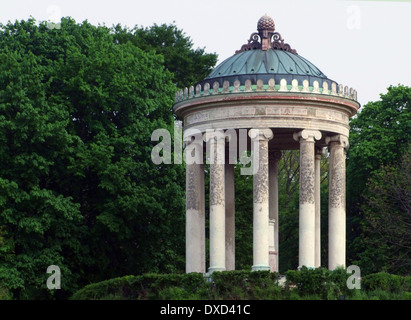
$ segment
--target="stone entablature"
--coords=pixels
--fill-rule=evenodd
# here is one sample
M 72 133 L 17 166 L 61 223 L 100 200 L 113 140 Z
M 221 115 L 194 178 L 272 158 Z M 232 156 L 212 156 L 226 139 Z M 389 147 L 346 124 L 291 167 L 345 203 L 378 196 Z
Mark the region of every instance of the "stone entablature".
M 238 80 L 234 81 L 232 85 L 228 81 L 224 81 L 222 88 L 217 80 L 213 83 L 207 82 L 202 86 L 201 84 L 180 90 L 176 94 L 174 103 L 204 96 L 229 94 L 253 92 L 280 92 L 284 93 L 289 92 L 295 92 L 309 94 L 316 94 L 336 96 L 345 98 L 350 100 L 357 101 L 357 91 L 352 88 L 333 82 L 329 85 L 327 81 L 323 81 L 320 88 L 320 81 L 315 80 L 311 87 L 308 80 L 304 80 L 300 84 L 298 79 L 294 79 L 288 84 L 286 79 L 282 79 L 279 84 L 276 84 L 274 78 L 265 83 L 261 80 L 257 80 L 257 84 L 252 84 L 252 80 L 247 80 L 242 83 Z
M 338 96 L 318 94 L 306 94 L 299 92 L 255 92 L 225 95 L 220 94 L 204 96 L 182 101 L 174 106 L 174 110 L 183 120 L 185 129 L 193 127 L 202 131 L 209 129 L 225 129 L 254 128 L 307 129 L 312 128 L 323 131 L 348 136 L 349 132 L 349 118 L 356 114 L 359 107 L 358 103 L 354 100 Z M 249 126 L 251 120 L 253 125 Z

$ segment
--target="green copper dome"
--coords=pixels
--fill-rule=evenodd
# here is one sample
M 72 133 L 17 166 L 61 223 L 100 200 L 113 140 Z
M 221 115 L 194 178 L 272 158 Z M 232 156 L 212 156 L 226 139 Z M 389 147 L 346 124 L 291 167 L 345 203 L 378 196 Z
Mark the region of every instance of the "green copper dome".
M 254 85 L 259 78 L 265 82 L 272 78 L 278 83 L 285 78 L 289 84 L 294 78 L 300 81 L 308 80 L 311 86 L 315 80 L 322 84 L 325 80 L 330 85 L 333 81 L 328 79 L 326 75 L 308 60 L 297 54 L 296 50 L 291 49 L 290 45 L 286 44 L 279 33 L 274 31 L 274 22 L 269 16 L 264 16 L 259 21 L 257 26 L 258 32 L 252 34 L 248 43 L 244 45 L 235 54 L 221 63 L 209 74 L 207 78 L 199 83 L 203 84 L 207 81 L 211 85 L 215 82 L 219 82 L 221 87 L 224 81 L 228 81 L 231 85 L 237 79 L 242 83 L 249 78 Z
M 259 49 L 241 52 L 227 59 L 217 66 L 206 79 L 212 79 L 222 77 L 227 77 L 243 75 L 292 75 L 309 76 L 327 79 L 326 75 L 310 62 L 304 58 L 296 54 L 281 50 L 269 49 L 265 51 Z

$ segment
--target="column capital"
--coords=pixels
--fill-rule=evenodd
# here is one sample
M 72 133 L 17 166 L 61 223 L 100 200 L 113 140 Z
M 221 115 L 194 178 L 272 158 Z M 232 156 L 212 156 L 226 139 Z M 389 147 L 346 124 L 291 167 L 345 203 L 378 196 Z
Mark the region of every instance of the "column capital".
M 340 146 L 347 150 L 349 148 L 349 144 L 348 137 L 347 137 L 343 135 L 337 135 L 333 136 L 329 136 L 325 138 L 325 142 L 329 147 L 332 142 L 335 142 Z
M 301 131 L 294 133 L 293 137 L 294 139 L 294 140 L 302 142 L 300 141 L 304 140 L 309 142 L 313 142 L 316 140 L 320 140 L 322 136 L 322 134 L 320 131 L 316 130 L 311 130 L 305 129 Z
M 184 154 L 184 159 L 185 163 L 189 165 L 194 164 L 203 164 L 204 160 L 203 155 L 204 157 L 203 148 L 204 143 L 203 140 L 203 133 L 199 130 L 194 128 L 185 131 L 183 140 Z
M 221 142 L 219 143 L 225 142 L 226 138 L 226 135 L 222 129 L 215 129 L 211 130 L 206 130 L 206 131 L 203 135 L 203 140 L 206 142 Z
M 271 129 L 267 128 L 263 128 L 265 129 L 250 129 L 248 133 L 248 134 L 251 139 L 262 140 L 271 140 L 274 136 L 274 135 Z
M 183 148 L 185 148 L 191 144 L 194 143 L 198 144 L 202 144 L 203 142 L 203 132 L 195 128 L 192 128 L 185 130 L 183 136 Z

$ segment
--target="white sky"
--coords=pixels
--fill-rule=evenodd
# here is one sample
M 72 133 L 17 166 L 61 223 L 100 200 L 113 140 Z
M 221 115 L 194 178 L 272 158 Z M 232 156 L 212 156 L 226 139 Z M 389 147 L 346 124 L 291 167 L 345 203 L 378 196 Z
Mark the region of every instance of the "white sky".
M 11 21 L 27 19 L 32 16 L 39 21 L 47 20 L 57 22 L 61 17 L 70 16 L 78 22 L 86 20 L 96 25 L 103 23 L 108 26 L 119 23 L 124 26 L 150 26 L 155 23 L 174 23 L 192 39 L 195 48 L 199 47 L 218 54 L 220 62 L 234 54 L 256 29 L 258 19 L 266 13 L 274 19 L 277 30 L 283 37 L 299 54 L 313 63 L 331 79 L 357 90 L 359 102 L 363 105 L 369 101 L 379 100 L 379 93 L 385 93 L 388 86 L 400 84 L 411 86 L 411 0 L 399 1 L 292 0 L 195 0 L 143 0 L 68 0 L 15 0 L 0 0 L 0 22 L 4 24 Z

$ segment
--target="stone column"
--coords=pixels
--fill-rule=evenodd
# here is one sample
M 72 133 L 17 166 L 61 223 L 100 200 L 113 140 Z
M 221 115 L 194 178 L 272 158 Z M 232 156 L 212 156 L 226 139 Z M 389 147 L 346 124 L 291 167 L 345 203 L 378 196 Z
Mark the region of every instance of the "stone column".
M 196 272 L 205 273 L 206 266 L 205 265 L 205 197 L 203 151 L 202 139 L 199 139 L 200 143 L 196 142 L 188 143 L 186 147 L 186 153 L 194 154 L 191 162 L 186 161 L 186 273 Z
M 321 147 L 316 147 L 315 150 L 315 267 L 318 268 L 321 266 L 321 192 L 321 185 L 320 187 L 321 181 L 321 159 L 324 153 L 323 148 Z
M 234 165 L 226 163 L 225 168 L 225 220 L 225 235 L 226 239 L 225 243 L 226 253 L 226 271 L 235 270 L 235 192 L 234 169 Z
M 312 130 L 303 130 L 294 134 L 294 139 L 300 142 L 300 178 L 299 223 L 299 266 L 314 267 L 315 263 L 315 180 L 315 173 L 314 158 L 315 140 L 321 139 L 321 132 Z
M 252 270 L 270 270 L 269 261 L 269 243 L 268 245 L 269 237 L 269 190 L 268 161 L 268 141 L 273 138 L 273 132 L 269 129 L 251 129 L 248 134 L 252 140 L 253 148 L 253 165 L 255 169 L 257 165 L 259 170 L 254 170 L 253 183 L 253 263 Z
M 269 153 L 269 216 L 270 222 L 272 219 L 272 226 L 273 230 L 270 229 L 269 233 L 273 232 L 273 234 L 270 243 L 270 270 L 273 272 L 278 272 L 279 255 L 278 244 L 279 246 L 278 235 L 279 220 L 278 215 L 278 164 L 282 154 L 280 150 L 276 150 Z
M 217 131 L 210 133 L 206 133 L 206 140 L 209 144 L 210 150 L 210 219 L 210 262 L 209 273 L 216 271 L 222 271 L 226 270 L 225 243 L 226 243 L 225 222 L 226 217 L 225 206 L 225 134 L 221 131 Z
M 275 234 L 275 224 L 276 224 L 274 219 L 269 219 L 269 261 L 270 271 L 273 272 L 278 272 L 277 265 L 277 258 L 275 244 L 275 238 L 274 240 Z
M 346 158 L 345 151 L 349 146 L 347 137 L 340 135 L 325 138 L 330 153 L 329 176 L 329 245 L 329 256 L 328 261 L 330 271 L 340 266 L 345 267 L 346 251 L 346 186 L 345 177 L 346 173 L 345 162 Z

